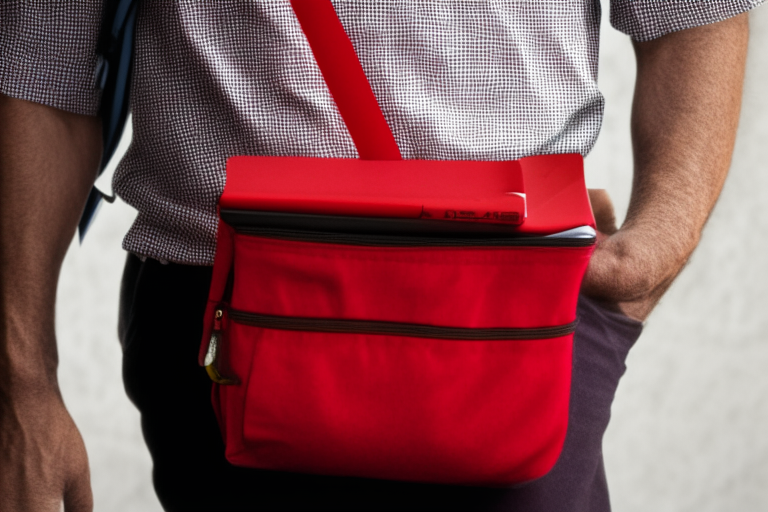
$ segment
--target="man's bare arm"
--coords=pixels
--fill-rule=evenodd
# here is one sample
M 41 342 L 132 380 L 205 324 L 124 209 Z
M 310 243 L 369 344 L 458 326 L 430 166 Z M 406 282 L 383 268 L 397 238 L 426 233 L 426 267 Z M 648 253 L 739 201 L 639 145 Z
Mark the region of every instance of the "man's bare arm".
M 609 236 L 602 239 L 591 261 L 583 287 L 585 294 L 616 303 L 631 317 L 644 320 L 685 264 L 698 243 L 705 223 L 719 195 L 731 162 L 740 109 L 748 38 L 748 16 L 744 14 L 718 23 L 676 32 L 652 41 L 635 44 L 638 69 L 631 124 L 635 166 L 632 193 L 626 221 L 618 231 L 610 226 L 599 228 Z M 592 195 L 595 211 L 607 212 L 606 196 Z
M 41 105 L 0 95 L 0 511 L 58 511 L 63 498 L 67 511 L 85 512 L 92 509 L 87 458 L 82 440 L 62 401 L 57 382 L 57 354 L 54 327 L 54 307 L 59 271 L 96 173 L 101 153 L 101 135 L 99 119 L 69 113 Z

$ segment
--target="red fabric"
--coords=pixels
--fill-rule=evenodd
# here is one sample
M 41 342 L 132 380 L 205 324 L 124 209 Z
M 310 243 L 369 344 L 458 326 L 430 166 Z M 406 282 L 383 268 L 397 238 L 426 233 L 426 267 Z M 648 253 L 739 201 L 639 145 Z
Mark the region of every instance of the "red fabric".
M 235 284 L 231 305 L 235 309 L 273 315 L 384 321 L 475 328 L 514 327 L 524 328 L 563 325 L 573 321 L 581 278 L 593 247 L 573 248 L 542 247 L 524 248 L 363 247 L 275 240 L 243 235 L 235 235 Z
M 236 465 L 292 471 L 463 484 L 506 485 L 541 477 L 556 462 L 567 428 L 572 336 L 530 341 L 452 341 L 396 336 L 295 332 L 244 326 L 225 320 L 229 368 L 244 381 L 240 385 L 216 387 L 215 400 L 219 407 L 229 460 Z M 231 305 L 232 309 L 285 316 L 379 320 L 461 327 L 541 327 L 573 322 L 579 284 L 593 248 L 375 248 L 274 240 L 236 234 L 234 241 L 235 283 Z
M 445 220 L 446 212 L 473 211 L 480 217 L 489 212 L 518 212 L 522 221 L 525 216 L 525 202 L 520 194 L 525 192 L 521 167 L 518 161 L 485 162 L 408 160 L 404 161 L 369 161 L 354 159 L 345 159 L 290 157 L 252 157 L 241 156 L 230 158 L 227 163 L 227 182 L 219 204 L 221 208 L 334 215 L 419 218 L 428 216 Z
M 579 226 L 587 225 L 596 228 L 584 178 L 583 159 L 580 154 L 564 154 L 562 155 L 545 155 L 528 157 L 519 160 L 525 183 L 528 209 L 526 222 L 518 229 L 522 232 L 531 233 L 553 233 Z
M 292 0 L 291 4 L 314 55 L 326 83 L 355 144 L 360 158 L 375 160 L 401 160 L 401 154 L 358 59 L 353 46 L 336 14 L 330 0 Z
M 242 383 L 214 387 L 213 400 L 225 440 L 227 457 L 233 464 L 279 470 L 476 485 L 509 485 L 540 477 L 556 462 L 567 429 L 572 336 L 543 340 L 515 341 L 451 341 L 408 337 L 280 331 L 233 324 L 225 318 L 221 361 Z M 230 263 L 236 276 L 230 307 L 241 311 L 286 316 L 401 322 L 453 327 L 542 327 L 566 324 L 574 320 L 578 291 L 593 248 L 521 247 L 366 247 L 278 240 L 238 234 L 222 223 L 210 306 L 219 302 Z M 548 232 L 594 224 L 585 189 L 580 155 L 531 157 L 515 163 L 496 163 L 495 180 L 518 168 L 522 174 L 509 183 L 524 183 L 529 215 L 519 232 Z M 259 200 L 275 200 L 274 190 L 290 191 L 289 178 L 295 180 L 298 197 L 312 197 L 313 183 L 323 186 L 314 174 L 342 183 L 354 177 L 334 178 L 334 171 L 355 173 L 355 167 L 320 159 L 232 158 L 222 207 L 257 205 Z M 452 162 L 444 168 L 457 169 L 456 180 L 439 180 L 439 161 L 411 167 L 413 174 L 429 166 L 430 177 L 416 176 L 407 182 L 427 190 L 431 181 L 460 198 L 462 165 L 473 166 L 478 162 Z M 346 184 L 348 197 L 354 198 L 355 187 L 375 185 L 377 173 L 362 173 L 364 183 Z M 477 190 L 493 189 L 493 178 Z
M 239 357 L 232 361 L 236 372 L 250 377 L 242 386 L 219 386 L 229 461 L 237 465 L 280 470 L 418 481 L 484 485 L 507 485 L 535 479 L 545 474 L 555 464 L 566 435 L 571 371 L 572 335 L 549 340 L 477 342 L 344 334 L 304 333 L 253 328 L 234 324 L 229 329 L 229 342 Z
M 583 159 L 577 154 L 533 156 L 516 161 L 363 161 L 354 159 L 242 156 L 230 158 L 227 164 L 227 182 L 219 204 L 223 208 L 318 214 L 417 218 L 424 217 L 424 211 L 433 212 L 432 218 L 445 218 L 444 211 L 469 209 L 481 215 L 485 212 L 527 210 L 523 212 L 524 223 L 516 229 L 518 233 L 547 234 L 585 225 L 595 226 L 584 180 Z M 520 192 L 525 195 L 525 204 L 521 202 Z

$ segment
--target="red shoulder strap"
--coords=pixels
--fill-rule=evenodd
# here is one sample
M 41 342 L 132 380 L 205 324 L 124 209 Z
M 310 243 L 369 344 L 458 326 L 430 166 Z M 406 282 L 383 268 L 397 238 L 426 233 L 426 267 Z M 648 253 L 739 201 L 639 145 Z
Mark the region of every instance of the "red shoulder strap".
M 355 144 L 360 158 L 370 160 L 402 160 L 400 151 L 357 57 L 354 48 L 341 23 L 330 0 L 291 0 L 291 4 L 309 44 L 326 83 Z

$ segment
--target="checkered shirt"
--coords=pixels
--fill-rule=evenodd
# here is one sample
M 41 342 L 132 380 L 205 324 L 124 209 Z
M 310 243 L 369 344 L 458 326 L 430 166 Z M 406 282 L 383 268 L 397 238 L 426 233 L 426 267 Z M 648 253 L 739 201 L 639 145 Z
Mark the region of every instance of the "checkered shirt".
M 231 155 L 280 155 L 356 158 L 357 152 L 287 0 L 166 0 L 143 2 L 139 12 L 132 97 L 133 140 L 113 179 L 114 192 L 138 210 L 137 219 L 125 238 L 124 249 L 140 255 L 194 265 L 212 265 L 217 225 L 216 204 L 225 184 L 225 160 Z M 376 0 L 338 1 L 333 4 L 352 42 L 404 158 L 498 160 L 553 153 L 589 153 L 601 127 L 604 102 L 596 83 L 601 10 L 599 0 Z M 0 93 L 83 114 L 96 114 L 100 96 L 94 86 L 95 54 L 102 0 L 1 0 L 0 5 Z M 675 31 L 722 20 L 759 5 L 764 0 L 610 0 L 612 25 L 641 42 Z

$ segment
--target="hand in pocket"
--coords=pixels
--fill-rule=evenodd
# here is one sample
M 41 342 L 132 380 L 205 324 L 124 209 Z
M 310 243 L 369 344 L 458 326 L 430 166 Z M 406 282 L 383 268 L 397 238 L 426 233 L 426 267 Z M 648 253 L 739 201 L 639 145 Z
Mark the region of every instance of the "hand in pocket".
M 591 260 L 581 288 L 584 294 L 605 303 L 635 320 L 644 321 L 649 315 L 680 269 L 675 269 L 670 278 L 669 265 L 664 264 L 663 251 L 660 240 L 651 233 L 624 225 L 620 230 L 617 226 L 613 205 L 606 189 L 589 189 L 589 196 L 596 222 L 598 233 L 597 246 Z

